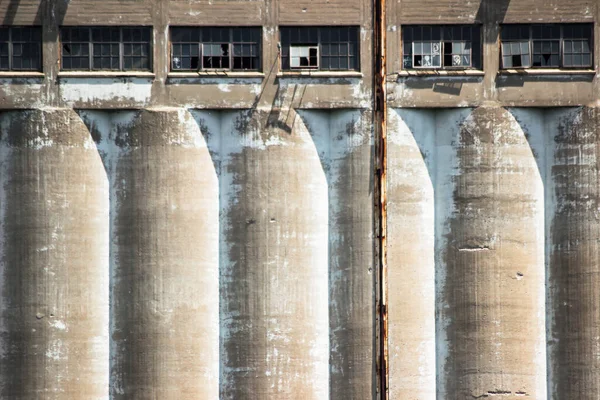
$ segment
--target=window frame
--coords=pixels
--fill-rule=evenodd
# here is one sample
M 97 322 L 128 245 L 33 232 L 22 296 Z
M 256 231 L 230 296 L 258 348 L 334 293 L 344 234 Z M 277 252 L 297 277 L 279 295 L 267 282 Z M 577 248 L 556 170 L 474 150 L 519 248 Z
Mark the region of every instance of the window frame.
M 481 24 L 404 24 L 401 28 L 401 55 L 400 60 L 401 66 L 401 70 L 414 71 L 460 71 L 471 70 L 480 71 L 483 69 L 482 60 L 483 29 Z M 415 52 L 414 48 L 416 43 L 439 43 L 440 47 L 439 54 L 440 59 L 439 66 L 415 66 Z M 446 54 L 452 56 L 456 54 L 453 49 L 450 53 L 446 53 L 446 43 L 453 45 L 459 43 L 466 45 L 469 44 L 468 53 L 460 53 L 461 61 L 463 61 L 462 57 L 468 55 L 470 63 L 462 65 L 445 65 L 445 58 Z M 431 38 L 428 39 L 424 38 L 418 40 L 413 37 L 409 41 L 405 40 L 405 28 L 439 28 L 440 32 L 440 40 Z M 462 30 L 466 28 L 470 29 L 470 40 L 466 40 L 463 31 L 460 38 L 446 37 L 445 30 L 459 28 Z M 478 43 L 480 47 L 478 61 L 474 60 L 474 43 Z M 410 57 L 412 67 L 405 67 L 405 57 Z M 406 44 L 410 44 L 410 55 L 406 53 Z M 474 40 L 477 34 L 478 40 Z M 453 34 L 448 36 L 454 36 Z
M 211 72 L 229 72 L 242 73 L 246 72 L 251 73 L 258 73 L 262 72 L 263 61 L 262 60 L 262 52 L 264 36 L 262 26 L 257 26 L 254 25 L 250 26 L 169 26 L 169 73 L 204 72 L 202 71 Z M 178 29 L 190 29 L 202 31 L 204 29 L 228 29 L 228 42 L 212 42 L 203 41 L 202 34 L 200 34 L 198 42 L 193 41 L 177 42 L 173 42 L 173 28 Z M 204 45 L 214 45 L 216 44 L 222 45 L 228 44 L 228 55 L 220 57 L 228 57 L 229 67 L 223 68 L 208 68 L 204 67 Z M 174 45 L 178 45 L 194 46 L 198 48 L 198 68 L 174 68 Z M 235 45 L 241 46 L 248 45 L 256 45 L 256 56 L 249 55 L 248 57 L 257 59 L 257 64 L 256 68 L 235 68 L 235 59 L 243 56 L 236 56 L 234 49 Z M 255 30 L 259 32 L 259 39 L 255 42 L 246 40 L 238 41 L 234 40 L 234 30 L 241 29 Z
M 312 72 L 335 73 L 357 73 L 361 72 L 361 49 L 360 26 L 356 25 L 330 25 L 326 26 L 316 25 L 283 25 L 279 27 L 279 42 L 280 48 L 287 47 L 287 56 L 280 52 L 280 71 L 287 72 L 300 72 L 305 71 Z M 292 47 L 317 47 L 317 67 L 291 67 L 291 61 L 292 56 L 291 52 Z M 294 42 L 290 39 L 288 44 L 283 43 L 283 29 L 290 29 L 290 35 L 292 29 L 316 29 L 316 42 L 310 41 L 302 41 Z M 348 39 L 343 41 L 340 37 L 338 41 L 330 39 L 325 41 L 323 31 L 325 29 L 338 29 L 343 28 L 348 29 Z M 347 62 L 347 68 L 340 68 L 339 63 L 337 68 L 330 67 L 323 69 L 323 57 L 333 58 L 334 57 L 338 58 L 345 57 Z M 343 43 L 347 45 L 347 51 L 345 55 L 340 55 L 324 54 L 323 47 L 325 45 L 329 46 Z M 287 58 L 287 68 L 284 68 L 284 58 Z M 355 54 L 350 54 L 353 44 Z M 356 63 L 351 65 L 351 60 L 356 60 Z M 353 33 L 357 36 L 354 38 L 350 38 Z
M 594 52 L 594 35 L 595 27 L 593 23 L 544 23 L 524 24 L 502 24 L 500 27 L 499 44 L 500 56 L 500 70 L 512 70 L 510 69 L 521 70 L 531 69 L 540 70 L 560 70 L 595 69 Z M 564 28 L 573 25 L 579 25 L 582 27 L 587 27 L 591 29 L 589 40 L 589 49 L 590 63 L 587 65 L 565 65 L 565 41 L 584 41 L 588 39 L 584 38 L 565 38 Z M 528 42 L 530 65 L 517 67 L 513 66 L 507 67 L 504 66 L 504 54 L 503 44 L 510 43 L 524 42 Z M 558 66 L 552 66 L 534 65 L 534 42 L 552 42 L 558 40 L 559 44 L 558 57 Z M 502 31 L 507 27 L 513 27 L 515 26 L 527 27 L 529 34 L 528 39 L 516 39 L 502 40 Z M 560 34 L 558 38 L 533 38 L 533 31 L 535 27 L 556 27 L 560 29 Z M 577 53 L 582 55 L 589 53 Z M 551 51 L 550 56 L 554 55 Z
M 11 73 L 15 72 L 20 73 L 43 73 L 44 69 L 43 60 L 43 30 L 41 26 L 37 25 L 20 25 L 8 26 L 2 25 L 0 29 L 7 29 L 8 33 L 8 41 L 6 42 L 8 46 L 8 69 L 0 69 L 0 73 Z M 40 68 L 14 68 L 14 49 L 13 30 L 15 29 L 38 29 L 40 41 L 37 43 L 38 51 L 38 56 L 37 61 Z M 35 43 L 33 42 L 18 42 L 21 43 Z
M 133 26 L 129 25 L 123 26 L 99 25 L 81 26 L 66 25 L 59 28 L 59 50 L 60 72 L 68 72 L 113 73 L 152 73 L 154 70 L 154 57 L 153 53 L 154 47 L 154 28 L 148 25 L 138 26 Z M 63 59 L 63 47 L 65 43 L 62 39 L 62 35 L 63 29 L 88 29 L 88 41 L 76 42 L 83 44 L 87 44 L 88 50 L 88 68 L 73 68 L 65 69 Z M 95 54 L 94 53 L 94 44 L 110 44 L 115 42 L 94 41 L 93 36 L 94 29 L 119 29 L 119 40 L 118 44 L 119 52 L 119 69 L 105 68 L 96 68 L 94 65 Z M 125 44 L 147 44 L 148 69 L 125 69 L 125 58 L 131 56 L 125 56 L 124 52 Z M 149 31 L 149 39 L 147 43 L 142 40 L 138 42 L 130 41 L 125 42 L 123 38 L 123 32 L 127 29 L 140 29 Z M 96 56 L 102 57 L 102 53 Z M 112 58 L 112 55 L 107 56 Z

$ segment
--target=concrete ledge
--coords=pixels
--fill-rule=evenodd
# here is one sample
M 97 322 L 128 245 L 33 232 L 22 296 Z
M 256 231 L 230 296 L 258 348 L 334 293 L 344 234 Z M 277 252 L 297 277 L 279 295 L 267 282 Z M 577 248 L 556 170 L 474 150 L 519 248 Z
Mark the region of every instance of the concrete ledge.
M 499 75 L 595 75 L 596 71 L 592 69 L 585 69 L 581 70 L 577 69 L 505 69 L 498 72 Z
M 58 73 L 58 77 L 79 77 L 86 78 L 90 77 L 97 78 L 104 78 L 127 77 L 152 78 L 156 77 L 154 72 L 136 71 L 62 71 Z
M 42 72 L 28 71 L 4 71 L 0 72 L 0 78 L 44 78 L 45 76 L 46 75 Z
M 389 77 L 393 78 L 395 77 L 426 76 L 484 76 L 485 72 L 481 70 L 403 70 L 396 73 L 392 73 Z
M 363 74 L 358 71 L 283 71 L 277 73 L 277 77 L 308 77 L 331 78 L 362 78 Z
M 169 72 L 167 76 L 169 78 L 200 78 L 204 77 L 233 78 L 264 78 L 265 74 L 261 72 L 223 71 L 198 71 L 196 72 L 188 71 L 186 72 Z

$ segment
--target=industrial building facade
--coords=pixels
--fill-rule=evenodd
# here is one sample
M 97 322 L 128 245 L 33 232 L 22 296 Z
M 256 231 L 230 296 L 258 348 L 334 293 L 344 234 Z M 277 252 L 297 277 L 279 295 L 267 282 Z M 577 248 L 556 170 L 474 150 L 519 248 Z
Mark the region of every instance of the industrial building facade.
M 595 0 L 102 0 L 13 0 L 0 2 L 0 399 L 20 400 L 377 399 L 600 399 L 600 125 L 598 71 L 600 60 L 600 4 Z M 384 87 L 376 77 L 385 72 Z

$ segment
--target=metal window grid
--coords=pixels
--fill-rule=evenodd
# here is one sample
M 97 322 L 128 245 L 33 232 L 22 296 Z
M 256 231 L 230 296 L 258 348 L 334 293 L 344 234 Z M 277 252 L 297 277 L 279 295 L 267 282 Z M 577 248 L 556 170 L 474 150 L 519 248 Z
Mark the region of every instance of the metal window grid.
M 288 26 L 280 28 L 282 48 L 281 61 L 283 70 L 293 70 L 304 69 L 328 71 L 356 71 L 360 70 L 359 41 L 359 34 L 358 27 L 353 26 L 301 27 Z M 291 62 L 291 48 L 300 46 L 307 47 L 316 47 L 318 50 L 317 60 L 318 66 L 313 65 L 300 67 L 292 67 Z
M 593 32 L 591 24 L 533 24 L 531 25 L 506 25 L 502 27 L 501 60 L 502 68 L 530 68 L 534 69 L 555 68 L 582 68 L 591 67 L 593 63 Z M 526 65 L 515 67 L 507 64 L 505 58 L 513 55 L 507 52 L 505 44 L 517 42 L 527 43 L 527 53 L 530 63 Z M 504 38 L 511 35 L 505 32 L 512 29 L 521 29 L 521 34 L 525 28 L 527 35 L 519 40 L 515 38 Z M 580 29 L 581 34 L 579 36 L 565 32 L 569 29 Z M 543 65 L 542 58 L 545 54 L 550 56 L 550 65 Z M 537 65 L 536 56 L 540 56 L 540 65 Z M 550 37 L 551 29 L 555 30 L 554 37 Z M 544 33 L 534 34 L 534 30 L 540 30 Z M 578 51 L 574 46 L 576 42 L 578 46 Z M 558 50 L 555 43 L 558 42 Z M 584 34 L 587 30 L 588 35 Z
M 472 46 L 470 41 L 461 40 L 463 41 L 454 40 L 452 41 L 443 41 L 443 64 L 445 68 L 463 68 L 472 66 Z
M 66 70 L 111 71 L 152 71 L 152 28 L 148 27 L 101 27 L 97 26 L 83 27 L 69 27 L 61 27 L 61 69 Z M 145 49 L 141 57 L 145 58 L 145 65 L 135 65 L 126 61 L 138 55 L 125 54 L 125 45 L 136 44 Z M 124 41 L 124 34 L 125 30 L 140 30 L 143 40 L 131 41 Z M 82 54 L 64 54 L 66 45 L 80 46 Z M 76 31 L 86 32 L 87 40 L 70 41 L 72 34 Z M 77 58 L 80 66 L 73 66 L 72 61 Z M 85 61 L 86 66 L 81 66 L 81 61 Z M 69 40 L 64 40 L 65 36 L 69 36 Z
M 424 68 L 442 68 L 442 41 L 413 41 L 412 46 L 412 54 L 413 68 L 423 69 Z
M 479 25 L 408 25 L 403 27 L 403 38 L 402 42 L 403 50 L 403 68 L 412 69 L 465 69 L 472 68 L 479 63 L 476 59 L 475 46 L 480 43 L 481 30 Z M 439 48 L 439 58 L 437 48 L 429 53 L 422 50 L 424 44 L 435 43 Z M 430 58 L 428 64 L 423 66 L 423 59 L 426 55 Z M 418 49 L 421 44 L 421 50 Z
M 12 27 L 0 27 L 0 70 L 5 71 L 42 71 L 41 31 L 40 27 L 34 26 L 28 27 L 14 26 Z
M 221 70 L 242 71 L 256 71 L 260 70 L 262 28 L 256 27 L 234 27 L 230 28 L 208 27 L 172 27 L 170 39 L 171 55 L 171 71 Z M 186 40 L 175 41 L 173 37 L 175 31 Z

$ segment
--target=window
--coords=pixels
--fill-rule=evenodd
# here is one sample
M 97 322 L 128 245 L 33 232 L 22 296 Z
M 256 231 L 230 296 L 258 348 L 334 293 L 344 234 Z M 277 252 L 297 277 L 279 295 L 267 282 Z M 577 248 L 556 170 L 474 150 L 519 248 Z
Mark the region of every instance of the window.
M 501 60 L 503 68 L 592 68 L 592 46 L 593 28 L 592 24 L 536 24 L 534 25 L 502 25 L 501 40 Z
M 171 27 L 171 71 L 221 70 L 246 71 L 258 71 L 260 67 L 260 46 L 263 28 L 257 27 L 226 28 L 222 27 Z
M 63 27 L 60 32 L 61 40 L 61 70 L 81 70 L 88 71 L 92 70 L 119 71 L 151 71 L 151 43 L 152 29 L 148 27 Z
M 41 46 L 41 27 L 0 27 L 0 71 L 42 71 Z
M 479 26 L 444 26 L 440 25 L 412 26 L 403 26 L 403 69 L 453 69 L 481 68 L 481 35 Z
M 281 61 L 283 70 L 292 70 L 355 71 L 359 71 L 359 27 L 335 27 L 281 27 Z

